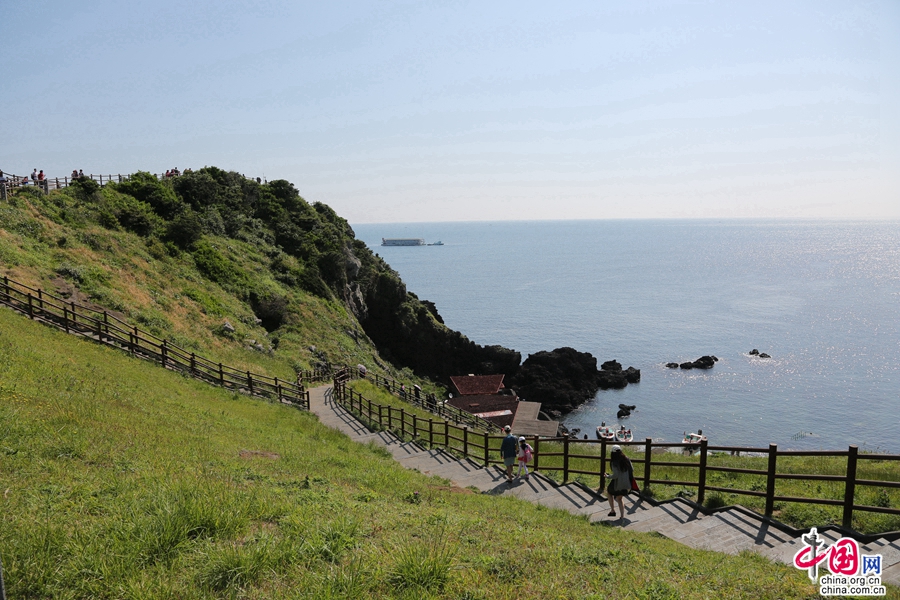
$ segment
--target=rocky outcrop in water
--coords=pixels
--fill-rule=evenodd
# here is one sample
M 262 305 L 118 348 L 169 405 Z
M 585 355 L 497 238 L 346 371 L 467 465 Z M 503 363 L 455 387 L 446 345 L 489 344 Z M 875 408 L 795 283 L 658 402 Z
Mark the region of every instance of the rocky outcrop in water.
M 667 366 L 671 368 L 679 367 L 686 370 L 695 369 L 711 369 L 719 359 L 715 356 L 711 355 L 705 355 L 694 361 L 690 361 L 678 364 L 676 363 L 668 363 Z

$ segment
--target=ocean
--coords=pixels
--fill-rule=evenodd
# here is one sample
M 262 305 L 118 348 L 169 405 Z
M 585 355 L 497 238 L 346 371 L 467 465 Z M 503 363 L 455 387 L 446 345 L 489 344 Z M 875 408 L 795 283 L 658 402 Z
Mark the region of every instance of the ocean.
M 861 222 L 758 220 L 620 220 L 586 221 L 355 224 L 356 235 L 397 270 L 411 292 L 435 303 L 446 324 L 479 344 L 499 344 L 527 354 L 567 346 L 592 354 L 600 363 L 613 359 L 641 370 L 642 380 L 622 390 L 603 391 L 562 420 L 592 437 L 599 423 L 615 424 L 619 403 L 637 406 L 635 413 L 620 422 L 633 430 L 636 440 L 681 441 L 683 433 L 702 429 L 712 444 L 764 446 L 774 442 L 782 449 L 842 449 L 853 443 L 866 451 L 900 452 L 900 222 Z M 665 363 L 690 361 L 712 354 L 720 360 L 709 371 L 668 369 Z M 381 237 L 420 237 L 443 246 L 381 247 Z M 768 360 L 749 355 L 752 348 L 772 355 Z

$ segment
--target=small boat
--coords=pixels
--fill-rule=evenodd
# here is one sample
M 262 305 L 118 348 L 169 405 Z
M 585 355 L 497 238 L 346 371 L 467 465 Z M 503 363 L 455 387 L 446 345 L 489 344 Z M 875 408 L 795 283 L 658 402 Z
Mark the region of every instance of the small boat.
M 440 240 L 433 243 L 427 245 L 434 246 L 442 246 L 444 245 L 442 241 L 441 242 Z
M 623 442 L 629 442 L 633 441 L 633 434 L 630 429 L 626 430 L 623 425 L 620 430 L 615 431 L 615 437 L 616 441 Z
M 684 444 L 695 445 L 699 445 L 703 441 L 707 441 L 707 436 L 703 435 L 702 430 L 698 430 L 698 433 L 689 433 L 685 432 L 683 442 Z
M 607 427 L 604 421 L 600 426 L 597 427 L 596 432 L 597 438 L 601 440 L 611 441 L 615 441 L 615 433 L 608 425 Z

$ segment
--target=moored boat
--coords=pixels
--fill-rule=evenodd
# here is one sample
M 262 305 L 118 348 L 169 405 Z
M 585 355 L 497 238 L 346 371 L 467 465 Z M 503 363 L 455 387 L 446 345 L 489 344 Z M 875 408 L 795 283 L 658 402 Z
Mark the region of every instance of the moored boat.
M 683 442 L 684 444 L 695 445 L 699 445 L 702 441 L 706 441 L 707 437 L 703 434 L 701 429 L 696 433 L 689 433 L 685 432 Z
M 596 432 L 597 438 L 601 440 L 611 441 L 615 441 L 615 433 L 613 429 L 608 426 L 604 422 L 599 426 L 597 427 Z
M 621 428 L 615 432 L 615 437 L 616 441 L 623 442 L 629 442 L 633 441 L 633 432 L 629 429 L 626 430 L 624 426 L 621 426 Z

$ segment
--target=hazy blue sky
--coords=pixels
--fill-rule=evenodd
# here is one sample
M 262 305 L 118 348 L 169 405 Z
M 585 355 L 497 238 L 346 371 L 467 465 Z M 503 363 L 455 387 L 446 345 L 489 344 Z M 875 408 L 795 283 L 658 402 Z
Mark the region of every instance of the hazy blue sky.
M 59 177 L 78 167 L 87 172 L 119 173 L 210 165 L 294 183 L 309 201 L 324 201 L 352 222 L 663 217 L 900 217 L 900 1 L 652 2 L 446 2 L 146 1 L 2 1 L 0 112 L 3 124 L 0 169 L 22 175 L 36 167 Z

